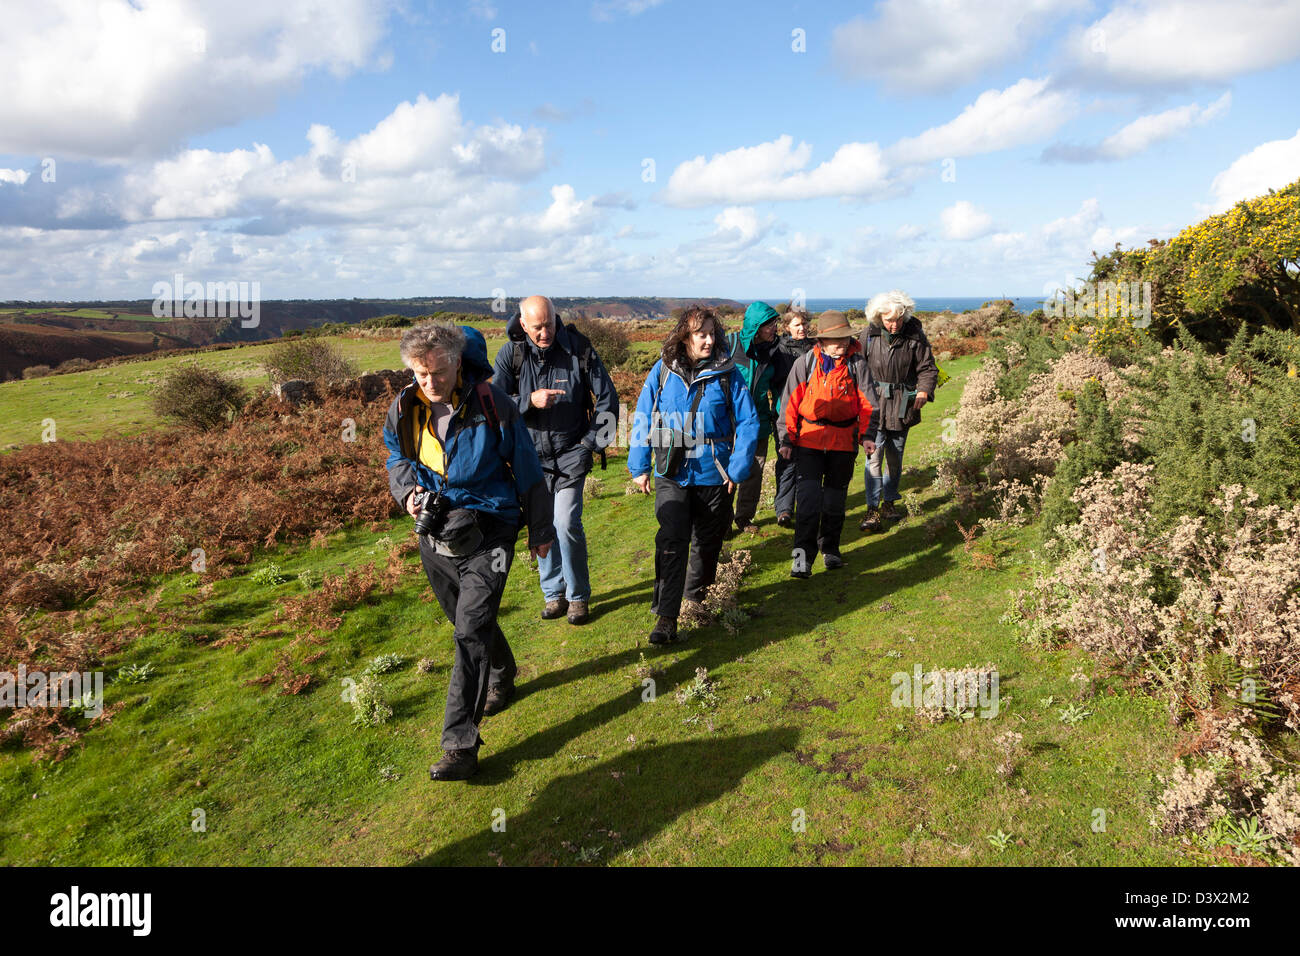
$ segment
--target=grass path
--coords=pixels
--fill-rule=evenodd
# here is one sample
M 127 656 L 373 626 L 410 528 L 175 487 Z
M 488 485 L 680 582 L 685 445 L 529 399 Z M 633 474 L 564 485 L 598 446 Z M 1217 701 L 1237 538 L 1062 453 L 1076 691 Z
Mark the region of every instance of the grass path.
M 1027 649 L 999 621 L 1009 589 L 1030 583 L 1033 531 L 1004 542 L 997 570 L 974 569 L 951 522 L 931 541 L 923 524 L 948 504 L 915 468 L 904 477 L 926 512 L 874 538 L 856 531 L 863 505 L 861 468 L 851 490 L 843 570 L 801 581 L 788 577 L 790 536 L 765 512 L 758 533 L 731 542 L 754 556 L 740 600 L 754 615 L 735 636 L 714 625 L 665 650 L 647 647 L 655 522 L 648 499 L 623 495 L 627 475 L 623 460 L 612 461 L 586 514 L 595 595 L 591 625 L 541 621 L 536 572 L 517 559 L 503 602 L 502 623 L 520 664 L 519 696 L 506 712 L 484 720 L 480 775 L 469 783 L 434 785 L 426 769 L 437 757 L 452 634 L 421 575 L 408 574 L 399 590 L 351 609 L 311 670 L 319 679 L 299 697 L 281 696 L 243 682 L 269 671 L 291 635 L 262 637 L 243 651 L 195 643 L 226 628 L 274 629 L 277 603 L 300 592 L 299 570 L 333 571 L 383 558 L 382 535 L 355 528 L 332 536 L 327 550 L 285 546 L 267 554 L 291 579 L 280 586 L 254 584 L 249 572 L 217 583 L 208 602 L 199 602 L 181 574 L 166 580 L 157 611 L 187 609 L 191 624 L 153 631 L 107 668 L 151 661 L 157 676 L 139 685 L 108 684 L 106 699 L 129 704 L 110 725 L 90 731 L 83 748 L 53 766 L 12 750 L 0 751 L 0 862 L 174 864 L 567 864 L 1168 864 L 1181 862 L 1178 846 L 1154 833 L 1145 820 L 1175 735 L 1158 706 L 1103 679 L 1082 723 L 1064 724 L 1057 713 L 1073 696 L 1072 672 L 1093 668 L 1082 652 Z M 933 724 L 890 704 L 892 673 L 989 662 L 1000 669 L 999 716 Z M 340 684 L 374 655 L 392 652 L 408 662 L 383 680 L 395 717 L 380 728 L 353 728 Z M 951 362 L 952 377 L 908 442 L 911 460 L 936 438 L 977 358 Z M 712 729 L 673 697 L 701 666 L 718 682 Z M 1022 733 L 1023 752 L 1009 780 L 997 774 L 1000 733 Z M 636 671 L 642 655 L 655 674 L 656 698 L 648 703 Z M 410 534 L 410 520 L 397 520 L 387 535 L 396 541 Z M 420 656 L 438 662 L 431 675 L 415 671 Z M 987 838 L 999 830 L 1011 837 L 1000 852 Z M 205 832 L 193 828 L 196 809 L 205 813 Z

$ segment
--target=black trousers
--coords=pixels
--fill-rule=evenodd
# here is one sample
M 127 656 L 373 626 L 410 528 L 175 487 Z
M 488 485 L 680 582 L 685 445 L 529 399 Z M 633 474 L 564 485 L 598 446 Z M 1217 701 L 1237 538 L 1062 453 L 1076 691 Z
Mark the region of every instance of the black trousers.
M 775 510 L 778 515 L 787 512 L 794 514 L 796 510 L 796 487 L 795 464 L 793 456 L 789 461 L 779 455 L 779 449 L 775 466 L 776 491 L 775 500 Z
M 485 537 L 481 548 L 470 556 L 454 558 L 438 554 L 424 536 L 419 537 L 420 554 L 425 573 L 448 620 L 453 623 L 455 650 L 446 703 L 441 744 L 444 750 L 473 748 L 479 745 L 478 725 L 481 720 L 489 687 L 513 682 L 518 667 L 498 621 L 499 608 L 513 558 L 518 527 L 480 513 L 479 521 Z
M 801 551 L 809 569 L 818 551 L 838 556 L 845 515 L 848 486 L 853 476 L 857 451 L 820 451 L 796 446 L 794 453 L 797 499 L 794 544 L 796 561 Z
M 686 599 L 702 602 L 706 588 L 713 584 L 724 536 L 732 520 L 731 499 L 724 486 L 681 486 L 668 479 L 655 478 L 655 512 L 660 526 L 656 536 L 655 581 L 652 603 L 652 612 L 663 617 L 675 618 L 679 616 L 684 590 Z

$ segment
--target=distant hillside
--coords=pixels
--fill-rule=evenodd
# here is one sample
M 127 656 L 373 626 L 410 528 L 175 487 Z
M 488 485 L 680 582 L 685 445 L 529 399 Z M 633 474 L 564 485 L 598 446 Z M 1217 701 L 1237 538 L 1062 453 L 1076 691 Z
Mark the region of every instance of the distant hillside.
M 165 349 L 198 347 L 220 342 L 251 342 L 280 337 L 286 331 L 308 329 L 328 323 L 356 324 L 370 317 L 393 314 L 414 317 L 444 312 L 509 317 L 517 310 L 517 300 L 508 300 L 504 314 L 492 312 L 492 299 L 455 297 L 403 299 L 281 300 L 260 302 L 259 324 L 253 328 L 242 328 L 239 318 L 154 318 L 151 300 L 121 300 L 86 302 L 0 302 L 1 380 L 19 377 L 25 367 L 43 364 L 55 366 L 71 358 L 93 359 Z M 691 303 L 739 307 L 742 303 L 720 298 L 606 297 L 557 297 L 553 301 L 566 318 L 658 319 L 668 317 L 674 309 Z

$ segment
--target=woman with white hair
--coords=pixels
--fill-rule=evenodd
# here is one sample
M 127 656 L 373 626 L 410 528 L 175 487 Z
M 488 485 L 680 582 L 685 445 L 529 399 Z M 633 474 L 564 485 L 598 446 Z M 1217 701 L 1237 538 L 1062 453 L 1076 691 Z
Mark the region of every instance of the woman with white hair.
M 897 505 L 903 454 L 909 428 L 920 422 L 920 409 L 933 397 L 938 378 L 938 371 L 930 345 L 919 321 L 914 315 L 914 301 L 902 291 L 894 290 L 875 295 L 867 304 L 865 317 L 868 323 L 859 340 L 882 405 L 874 452 L 867 457 L 865 476 L 867 513 L 860 525 L 860 530 L 871 533 L 882 531 L 882 520 L 895 520 L 903 516 Z M 882 463 L 888 468 L 888 477 L 882 477 Z

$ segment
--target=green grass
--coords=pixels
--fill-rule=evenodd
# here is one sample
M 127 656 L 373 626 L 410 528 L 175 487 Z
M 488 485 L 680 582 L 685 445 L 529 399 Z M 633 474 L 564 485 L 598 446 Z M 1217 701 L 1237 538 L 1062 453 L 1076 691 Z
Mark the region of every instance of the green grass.
M 263 344 L 191 355 L 172 356 L 71 373 L 0 383 L 0 451 L 43 440 L 46 419 L 54 419 L 57 440 L 88 440 L 111 435 L 124 437 L 166 425 L 152 411 L 152 393 L 167 373 L 190 360 L 237 376 L 252 393 L 270 383 L 261 365 L 268 351 L 280 342 L 276 340 Z M 330 341 L 363 372 L 401 367 L 396 340 L 345 339 L 331 336 Z M 488 340 L 492 356 L 503 340 Z
M 156 317 L 150 312 L 143 313 L 111 312 L 99 309 L 84 308 L 80 309 L 52 308 L 10 308 L 0 310 L 0 314 L 27 316 L 36 316 L 55 315 L 94 319 L 114 319 L 167 322 L 172 320 L 166 317 Z
M 501 622 L 520 664 L 519 695 L 507 711 L 484 720 L 480 775 L 468 783 L 432 784 L 426 769 L 437 758 L 452 635 L 421 574 L 408 575 L 399 591 L 352 609 L 311 670 L 319 679 L 299 697 L 283 696 L 243 683 L 269 670 L 290 635 L 262 637 L 245 650 L 199 646 L 191 638 L 235 626 L 271 630 L 279 600 L 300 592 L 299 570 L 331 571 L 382 559 L 376 540 L 410 535 L 409 519 L 380 534 L 354 528 L 334 535 L 327 549 L 275 548 L 197 602 L 186 574 L 167 578 L 156 613 L 186 611 L 189 624 L 151 631 L 105 670 L 152 662 L 157 674 L 143 684 L 107 684 L 106 700 L 129 705 L 108 725 L 88 732 L 84 746 L 56 765 L 15 750 L 0 751 L 0 862 L 12 864 L 569 864 L 1174 864 L 1182 859 L 1174 842 L 1157 836 L 1146 822 L 1160 772 L 1172 761 L 1173 732 L 1159 707 L 1109 681 L 1086 706 L 1093 715 L 1071 727 L 1040 699 L 1072 700 L 1071 673 L 1092 668 L 1081 652 L 1030 650 L 999 622 L 1009 589 L 1030 583 L 1032 532 L 1002 542 L 999 570 L 972 569 L 955 529 L 927 541 L 922 516 L 875 537 L 861 536 L 862 481 L 859 467 L 845 537 L 846 569 L 800 581 L 788 577 L 790 535 L 763 512 L 759 533 L 732 541 L 755 556 L 740 599 L 756 615 L 733 637 L 717 626 L 694 630 L 683 645 L 648 648 L 655 524 L 649 499 L 623 494 L 627 476 L 622 459 L 596 475 L 602 491 L 585 509 L 594 591 L 594 620 L 582 628 L 541 620 L 536 573 L 517 557 L 502 603 Z M 932 724 L 890 705 L 890 675 L 919 663 L 928 668 L 994 662 L 1002 675 L 998 717 Z M 381 678 L 396 715 L 379 728 L 353 728 L 341 685 L 380 653 L 399 653 L 408 663 Z M 952 377 L 908 443 L 911 460 L 938 435 L 976 358 L 948 365 Z M 712 731 L 673 698 L 701 666 L 718 680 Z M 1024 753 L 1009 781 L 998 776 L 995 737 L 1010 729 L 1024 734 Z M 904 479 L 931 515 L 945 503 L 915 468 Z M 644 702 L 636 668 L 641 655 L 659 669 L 655 702 Z M 257 569 L 273 561 L 290 580 L 278 586 L 253 584 Z M 1012 836 L 1003 853 L 986 839 L 1000 830 Z M 1106 832 L 1091 830 L 1096 808 L 1107 810 Z M 431 675 L 415 671 L 421 656 L 438 662 Z M 191 828 L 194 810 L 206 813 L 206 833 Z M 141 612 L 125 605 L 123 624 Z

